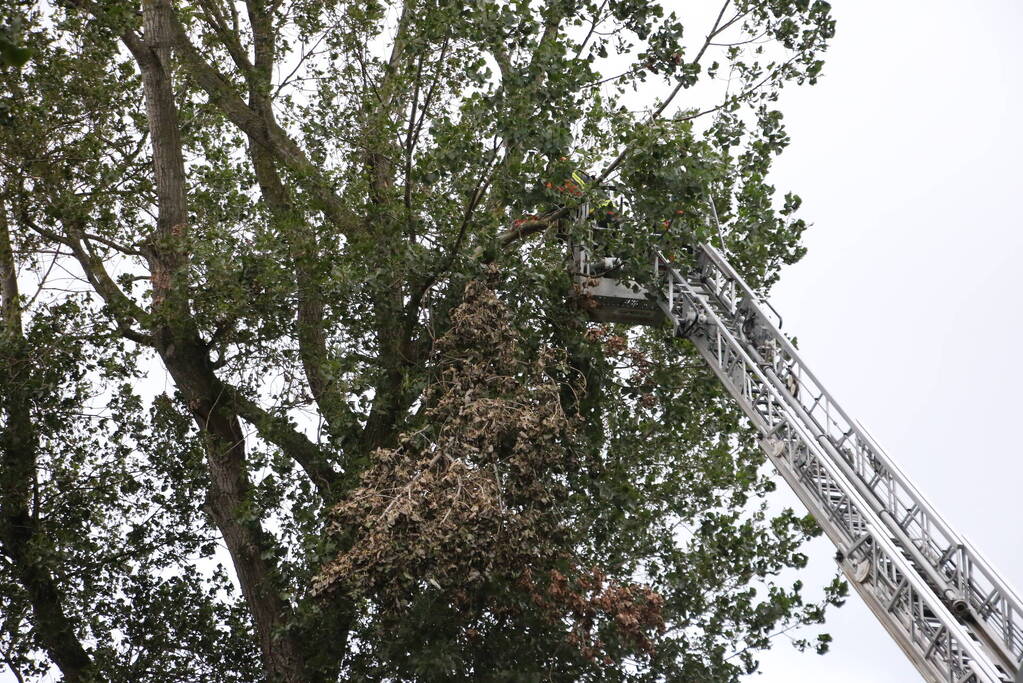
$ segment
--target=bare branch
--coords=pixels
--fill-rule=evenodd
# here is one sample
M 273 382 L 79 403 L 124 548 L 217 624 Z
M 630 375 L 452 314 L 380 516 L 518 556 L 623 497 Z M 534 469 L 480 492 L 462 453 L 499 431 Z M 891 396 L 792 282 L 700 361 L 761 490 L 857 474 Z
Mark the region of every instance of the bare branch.
M 254 427 L 261 438 L 277 446 L 289 457 L 299 464 L 316 487 L 324 501 L 332 501 L 332 487 L 336 485 L 339 476 L 329 465 L 323 452 L 303 434 L 296 429 L 286 417 L 272 414 L 231 386 L 224 386 L 229 402 L 234 409 L 243 419 Z
M 743 14 L 738 14 L 724 24 L 721 23 L 725 13 L 732 0 L 725 0 L 718 14 L 714 24 L 704 43 L 691 63 L 698 64 L 715 37 L 739 20 Z M 628 145 L 601 173 L 587 191 L 591 192 L 598 188 L 601 184 L 624 160 L 633 151 L 634 145 Z M 663 102 L 652 112 L 643 125 L 648 125 L 657 119 L 686 85 L 686 80 L 681 80 Z
M 603 0 L 603 2 L 594 14 L 589 30 L 583 40 L 578 47 L 575 55 L 575 59 L 578 59 L 592 36 L 593 36 L 596 29 L 605 19 L 604 12 L 605 9 L 609 3 L 609 0 Z

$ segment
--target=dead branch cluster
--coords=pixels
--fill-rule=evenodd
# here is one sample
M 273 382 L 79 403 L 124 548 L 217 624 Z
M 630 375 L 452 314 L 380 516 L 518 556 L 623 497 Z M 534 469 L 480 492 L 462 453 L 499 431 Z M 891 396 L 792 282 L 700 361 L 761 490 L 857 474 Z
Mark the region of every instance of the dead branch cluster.
M 566 637 L 590 660 L 599 655 L 600 639 L 590 635 L 600 617 L 609 622 L 641 653 L 651 647 L 645 633 L 661 626 L 660 598 L 647 587 L 606 581 L 600 570 L 585 570 L 570 578 L 555 567 L 576 566 L 570 529 L 558 510 L 568 491 L 564 474 L 575 460 L 573 419 L 563 411 L 556 372 L 563 364 L 562 353 L 542 348 L 528 359 L 505 308 L 488 282 L 474 279 L 466 288 L 462 304 L 452 312 L 451 330 L 436 342 L 436 379 L 427 392 L 426 425 L 403 436 L 396 449 L 378 449 L 357 490 L 332 510 L 333 531 L 344 548 L 316 579 L 317 592 L 341 590 L 400 610 L 423 591 L 443 591 L 469 621 L 483 611 L 507 608 L 493 601 L 507 586 L 521 592 L 554 623 L 568 623 Z

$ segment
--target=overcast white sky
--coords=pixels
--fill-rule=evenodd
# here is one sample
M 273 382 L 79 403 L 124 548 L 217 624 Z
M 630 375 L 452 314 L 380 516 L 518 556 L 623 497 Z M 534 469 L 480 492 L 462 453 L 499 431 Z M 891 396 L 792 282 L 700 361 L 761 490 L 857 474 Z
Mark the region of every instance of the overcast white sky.
M 1019 502 L 1023 474 L 1019 385 L 1023 385 L 1019 351 L 1023 337 L 1023 220 L 1021 216 L 1023 140 L 1020 111 L 1023 100 L 1023 4 L 1009 0 L 904 0 L 835 2 L 838 30 L 819 86 L 787 93 L 781 104 L 794 143 L 780 159 L 774 179 L 780 192 L 791 188 L 804 198 L 803 216 L 815 224 L 806 234 L 807 257 L 784 273 L 772 299 L 812 368 L 851 414 L 859 419 L 915 482 L 951 526 L 968 538 L 1018 591 L 1023 585 L 1023 537 Z M 795 654 L 784 642 L 763 658 L 763 674 L 749 677 L 762 683 L 843 682 L 891 683 L 920 680 L 918 674 L 855 595 L 831 618 L 828 629 L 836 637 L 832 653 L 822 657 Z M 822 581 L 833 571 L 832 548 L 819 541 L 811 560 Z
M 1023 386 L 1023 368 L 1017 351 L 1023 338 L 1023 267 L 1023 220 L 1021 216 L 1023 139 L 1019 111 L 1023 98 L 1023 5 L 1009 0 L 900 0 L 860 0 L 834 3 L 838 29 L 820 85 L 787 92 L 781 103 L 794 144 L 780 159 L 774 178 L 779 191 L 794 190 L 804 198 L 803 216 L 815 224 L 806 235 L 807 258 L 785 272 L 772 299 L 811 366 L 847 410 L 867 427 L 949 522 L 977 546 L 1014 587 L 1023 588 L 1023 529 L 1020 524 L 1019 493 L 1023 479 L 1019 386 Z M 761 683 L 903 683 L 920 677 L 854 594 L 843 609 L 833 612 L 827 628 L 835 637 L 832 652 L 823 657 L 796 654 L 784 641 L 763 658 L 763 673 L 750 678 Z M 821 539 L 811 546 L 811 576 L 824 583 L 834 571 L 833 548 Z

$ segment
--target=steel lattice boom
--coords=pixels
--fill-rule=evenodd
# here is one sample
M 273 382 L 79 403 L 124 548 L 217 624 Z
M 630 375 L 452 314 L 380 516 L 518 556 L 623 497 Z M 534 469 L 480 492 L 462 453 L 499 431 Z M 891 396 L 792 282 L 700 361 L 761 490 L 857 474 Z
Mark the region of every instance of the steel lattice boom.
M 581 286 L 598 300 L 598 318 L 643 325 L 667 316 L 677 335 L 689 338 L 761 435 L 760 443 L 778 471 L 816 519 L 838 550 L 836 557 L 847 578 L 927 681 L 955 683 L 1023 681 L 1023 602 L 964 539 L 954 532 L 865 431 L 837 404 L 780 330 L 780 317 L 743 280 L 717 250 L 705 244 L 698 249 L 697 266 L 680 273 L 660 252 L 652 258 L 655 287 L 640 293 L 607 275 L 614 259 L 593 259 L 586 248 L 573 249 L 573 269 Z

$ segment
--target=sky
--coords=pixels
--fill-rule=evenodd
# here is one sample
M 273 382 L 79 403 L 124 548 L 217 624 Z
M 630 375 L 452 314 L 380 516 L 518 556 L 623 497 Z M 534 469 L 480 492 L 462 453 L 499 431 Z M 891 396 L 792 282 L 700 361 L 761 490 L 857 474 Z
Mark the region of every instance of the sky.
M 798 336 L 802 355 L 840 403 L 868 429 L 953 528 L 970 540 L 1016 590 L 1023 588 L 1023 533 L 1019 504 L 1023 473 L 1019 387 L 1023 385 L 1023 366 L 1016 351 L 1023 339 L 1023 219 L 1020 202 L 1023 197 L 1023 130 L 1019 125 L 1023 91 L 1023 42 L 1016 36 L 1023 21 L 1023 5 L 1009 0 L 926 1 L 839 0 L 833 10 L 839 24 L 822 80 L 816 87 L 787 90 L 780 104 L 793 143 L 777 163 L 772 179 L 780 192 L 794 190 L 804 198 L 802 216 L 814 224 L 804 238 L 808 256 L 785 270 L 771 300 L 784 317 L 786 333 Z M 856 595 L 831 614 L 826 629 L 836 638 L 828 655 L 797 654 L 785 639 L 762 658 L 762 672 L 749 678 L 760 683 L 899 683 L 919 680 L 919 675 Z M 821 538 L 810 545 L 806 583 L 825 583 L 834 572 L 833 548 Z
M 785 270 L 770 300 L 784 317 L 786 333 L 799 337 L 801 355 L 844 408 L 867 428 L 955 530 L 969 539 L 1018 593 L 1023 586 L 1023 533 L 1019 503 L 1023 473 L 1019 385 L 1023 385 L 1023 366 L 1017 353 L 1023 338 L 1023 216 L 1019 202 L 1023 197 L 1023 130 L 1020 125 L 1023 96 L 1023 45 L 1018 36 L 1023 4 L 1002 0 L 963 2 L 859 0 L 833 3 L 838 32 L 828 52 L 824 78 L 817 86 L 786 92 L 780 103 L 793 144 L 778 160 L 773 179 L 779 192 L 793 190 L 804 198 L 802 216 L 814 224 L 805 235 L 806 258 Z M 919 675 L 856 595 L 830 616 L 827 630 L 836 638 L 829 655 L 799 655 L 784 641 L 762 658 L 762 673 L 749 678 L 760 683 L 844 682 L 893 683 L 920 680 Z M 834 572 L 833 548 L 822 539 L 811 545 L 810 575 L 823 582 Z

